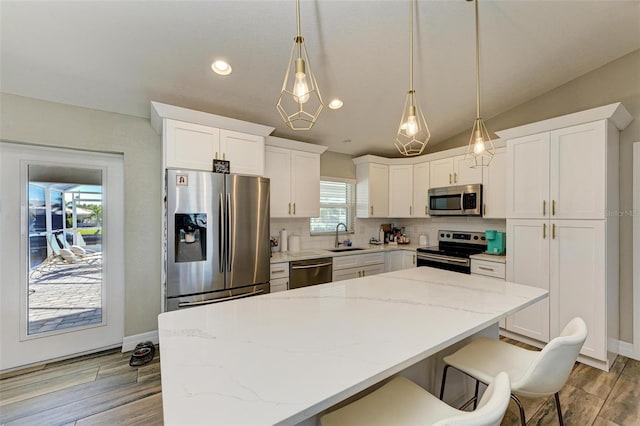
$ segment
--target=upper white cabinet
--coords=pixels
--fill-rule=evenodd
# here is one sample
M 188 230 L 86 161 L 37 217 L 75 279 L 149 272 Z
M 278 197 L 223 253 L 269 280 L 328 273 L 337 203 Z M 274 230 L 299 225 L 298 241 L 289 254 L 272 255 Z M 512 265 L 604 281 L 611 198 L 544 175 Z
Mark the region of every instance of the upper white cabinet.
M 413 212 L 413 165 L 389 165 L 389 217 L 411 217 Z
M 179 168 L 208 171 L 213 171 L 213 159 L 229 160 L 231 173 L 251 175 L 264 175 L 264 137 L 272 132 L 275 128 L 198 111 L 151 101 L 151 125 L 163 138 L 163 168 Z
M 456 185 L 476 184 L 482 182 L 482 168 L 470 168 L 464 160 L 464 155 L 457 156 L 430 161 L 430 187 L 440 187 Z
M 357 181 L 356 188 L 356 207 L 357 217 L 362 218 L 366 218 L 379 217 L 384 218 L 389 217 L 389 165 L 368 162 L 364 162 L 356 165 L 356 177 Z
M 320 181 L 320 153 L 303 151 L 275 146 L 267 145 L 265 149 L 265 176 L 270 178 L 271 184 L 270 213 L 271 217 L 319 217 Z M 269 137 L 267 142 L 272 144 L 275 139 L 282 141 L 282 139 Z
M 428 194 L 430 175 L 429 177 L 430 165 L 429 161 L 413 165 L 413 208 L 411 216 L 414 217 L 429 217 L 428 212 Z
M 488 218 L 506 218 L 507 155 L 507 149 L 503 147 L 496 149 L 493 158 L 488 166 L 482 169 L 483 176 L 482 180 L 483 186 L 483 217 Z
M 213 167 L 213 159 L 230 160 L 231 173 L 254 175 L 263 175 L 264 169 L 264 137 L 219 129 L 203 125 L 166 119 L 164 136 L 166 148 L 166 168 L 181 168 L 211 171 Z

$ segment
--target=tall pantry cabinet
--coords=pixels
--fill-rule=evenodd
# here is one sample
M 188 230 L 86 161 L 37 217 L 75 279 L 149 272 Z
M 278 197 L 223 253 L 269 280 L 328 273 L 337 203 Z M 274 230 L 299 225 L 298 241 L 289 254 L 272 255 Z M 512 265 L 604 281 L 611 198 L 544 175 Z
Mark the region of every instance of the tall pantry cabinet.
M 615 213 L 618 209 L 618 134 L 633 119 L 621 103 L 617 103 L 496 133 L 507 140 L 507 252 L 507 280 L 549 290 L 548 298 L 506 319 L 506 330 L 532 343 L 543 344 L 556 337 L 573 317 L 580 316 L 586 321 L 589 333 L 581 352 L 581 362 L 607 370 L 616 357 L 609 345 L 609 339 L 618 340 L 618 217 Z

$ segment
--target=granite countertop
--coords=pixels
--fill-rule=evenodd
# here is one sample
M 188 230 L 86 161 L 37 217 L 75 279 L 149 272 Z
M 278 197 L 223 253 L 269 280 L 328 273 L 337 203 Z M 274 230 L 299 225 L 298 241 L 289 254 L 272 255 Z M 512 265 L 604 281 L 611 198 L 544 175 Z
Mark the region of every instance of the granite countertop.
M 413 244 L 401 244 L 397 245 L 387 244 L 382 245 L 358 245 L 353 247 L 363 248 L 363 250 L 358 250 L 338 252 L 333 252 L 326 249 L 307 249 L 296 252 L 273 252 L 270 263 L 286 262 L 326 257 L 333 257 L 353 255 L 364 254 L 375 252 L 384 252 L 400 250 L 414 251 L 421 245 Z
M 506 263 L 507 259 L 507 255 L 497 255 L 486 253 L 481 253 L 479 254 L 475 254 L 470 256 L 471 259 L 475 259 L 488 261 L 500 263 Z
M 293 424 L 313 416 L 341 401 L 475 333 L 491 326 L 502 318 L 547 297 L 546 290 L 483 277 L 424 267 L 419 267 L 361 278 L 325 284 L 160 314 L 159 323 L 164 420 L 168 424 Z

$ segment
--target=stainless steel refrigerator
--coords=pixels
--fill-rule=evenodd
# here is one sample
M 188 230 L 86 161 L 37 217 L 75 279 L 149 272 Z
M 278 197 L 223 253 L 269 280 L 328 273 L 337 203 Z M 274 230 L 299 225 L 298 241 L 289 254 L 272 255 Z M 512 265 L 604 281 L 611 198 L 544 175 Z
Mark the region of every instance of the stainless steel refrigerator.
M 269 292 L 270 264 L 269 210 L 270 200 L 269 178 L 178 170 L 167 170 L 167 258 L 166 311 L 236 299 Z

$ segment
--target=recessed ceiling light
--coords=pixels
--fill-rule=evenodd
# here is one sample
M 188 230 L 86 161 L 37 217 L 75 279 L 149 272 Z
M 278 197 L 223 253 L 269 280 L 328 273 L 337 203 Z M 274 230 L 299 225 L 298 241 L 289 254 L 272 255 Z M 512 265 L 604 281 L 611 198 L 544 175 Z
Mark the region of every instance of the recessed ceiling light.
M 223 60 L 217 60 L 212 63 L 211 67 L 213 71 L 217 74 L 222 75 L 227 75 L 231 74 L 232 70 L 232 68 L 229 63 Z
M 340 109 L 343 105 L 343 101 L 342 101 L 339 99 L 333 99 L 328 105 L 330 109 Z

